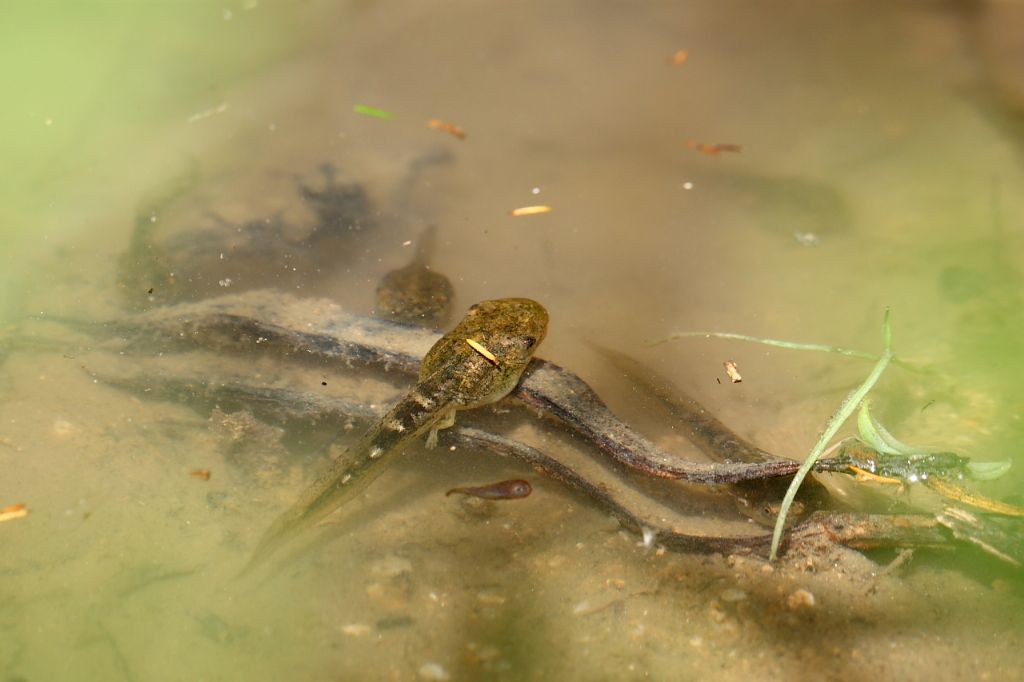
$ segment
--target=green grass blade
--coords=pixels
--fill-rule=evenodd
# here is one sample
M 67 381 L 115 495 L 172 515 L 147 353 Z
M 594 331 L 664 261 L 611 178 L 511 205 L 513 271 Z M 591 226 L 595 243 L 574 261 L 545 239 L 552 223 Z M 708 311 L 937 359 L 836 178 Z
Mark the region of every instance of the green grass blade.
M 770 555 L 770 560 L 775 561 L 789 509 L 800 486 L 831 440 L 845 421 L 850 417 L 867 394 L 875 385 L 892 358 L 890 320 L 890 313 L 887 308 L 883 323 L 884 351 L 863 383 L 848 394 L 836 412 L 831 416 L 823 433 L 795 475 L 783 499 L 773 532 Z
M 730 339 L 748 341 L 770 346 L 796 350 L 804 350 L 833 353 L 866 359 L 877 360 L 879 356 L 861 351 L 822 344 L 801 343 L 769 338 L 751 336 L 737 333 L 725 332 L 711 332 L 700 331 L 696 332 L 679 332 L 653 342 L 649 345 L 654 346 L 681 338 L 698 337 Z
M 910 457 L 927 453 L 922 448 L 915 448 L 904 443 L 895 438 L 870 412 L 870 400 L 866 399 L 861 402 L 857 422 L 860 439 L 882 454 Z
M 1005 474 L 1011 467 L 1012 461 L 1008 459 L 1006 460 L 987 462 L 971 462 L 966 465 L 967 472 L 973 479 L 984 481 L 993 480 Z
M 393 118 L 393 114 L 390 112 L 365 105 L 357 104 L 353 106 L 353 112 L 366 116 L 388 120 Z

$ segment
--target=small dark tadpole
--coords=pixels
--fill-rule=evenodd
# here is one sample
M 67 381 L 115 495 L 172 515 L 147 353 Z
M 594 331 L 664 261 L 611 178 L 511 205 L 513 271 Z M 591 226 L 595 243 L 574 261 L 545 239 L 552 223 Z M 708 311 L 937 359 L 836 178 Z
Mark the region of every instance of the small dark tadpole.
M 532 486 L 527 480 L 513 479 L 476 487 L 458 487 L 447 491 L 446 496 L 456 493 L 492 500 L 513 499 L 520 499 L 529 496 L 532 491 Z

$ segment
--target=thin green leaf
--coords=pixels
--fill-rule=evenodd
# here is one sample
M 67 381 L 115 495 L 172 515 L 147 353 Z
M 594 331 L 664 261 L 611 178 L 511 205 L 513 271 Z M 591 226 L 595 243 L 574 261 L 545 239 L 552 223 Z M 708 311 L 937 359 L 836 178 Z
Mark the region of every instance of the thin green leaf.
M 1008 459 L 1004 460 L 991 462 L 971 462 L 966 465 L 966 470 L 971 477 L 976 480 L 993 480 L 999 478 L 1011 468 L 1012 461 Z
M 877 360 L 879 356 L 856 350 L 822 344 L 801 343 L 782 340 L 750 336 L 742 334 L 727 332 L 702 332 L 679 332 L 653 342 L 649 345 L 654 346 L 671 341 L 683 338 L 695 337 L 718 338 L 748 341 L 776 347 L 797 350 L 804 350 L 833 353 L 866 359 Z
M 686 338 L 716 338 L 746 341 L 779 348 L 830 353 L 876 361 L 881 357 L 879 355 L 857 350 L 823 344 L 803 343 L 748 335 L 730 332 L 695 331 L 691 332 L 676 332 L 664 338 L 647 343 L 651 347 Z M 924 374 L 931 374 L 935 372 L 926 366 L 918 366 L 893 355 L 890 359 L 892 363 L 912 372 Z
M 357 104 L 353 108 L 353 112 L 366 116 L 388 120 L 393 118 L 393 114 L 390 112 L 365 105 Z
M 865 399 L 861 404 L 858 416 L 858 431 L 861 439 L 879 452 L 890 455 L 899 455 L 911 457 L 915 455 L 925 454 L 925 450 L 907 445 L 897 439 L 880 423 L 870 413 L 870 400 Z
M 869 400 L 864 400 L 861 404 L 858 414 L 857 424 L 859 437 L 863 441 L 876 451 L 888 454 L 894 454 L 887 447 L 883 439 L 875 427 L 875 423 L 869 413 L 868 408 Z
M 776 559 L 787 515 L 797 492 L 801 484 L 844 422 L 851 416 L 861 402 L 876 383 L 892 358 L 890 320 L 888 308 L 883 321 L 883 337 L 885 344 L 884 351 L 868 376 L 863 383 L 848 394 L 836 412 L 831 416 L 823 433 L 795 475 L 783 499 L 773 533 L 770 554 L 770 561 Z

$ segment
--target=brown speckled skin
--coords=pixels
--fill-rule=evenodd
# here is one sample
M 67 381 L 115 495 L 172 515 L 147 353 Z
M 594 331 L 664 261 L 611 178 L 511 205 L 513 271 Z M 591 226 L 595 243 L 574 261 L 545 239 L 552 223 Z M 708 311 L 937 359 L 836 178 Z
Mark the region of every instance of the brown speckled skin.
M 472 306 L 459 324 L 435 343 L 422 361 L 417 385 L 400 401 L 345 454 L 333 463 L 268 530 L 253 556 L 250 566 L 260 561 L 303 528 L 311 526 L 337 509 L 344 501 L 363 488 L 381 472 L 383 461 L 400 451 L 418 436 L 429 430 L 428 447 L 435 445 L 437 431 L 454 425 L 456 411 L 497 401 L 512 391 L 537 348 L 546 335 L 548 315 L 543 306 L 529 298 L 510 298 L 484 301 Z M 471 338 L 490 352 L 495 359 L 489 359 L 466 342 Z
M 456 493 L 491 500 L 523 499 L 532 493 L 532 486 L 528 481 L 520 479 L 512 480 L 506 480 L 482 486 L 464 487 L 454 488 L 446 492 L 446 496 Z
M 420 237 L 412 261 L 406 266 L 386 273 L 379 283 L 376 292 L 376 315 L 382 318 L 432 328 L 439 328 L 446 324 L 450 317 L 454 291 L 452 284 L 446 276 L 431 269 L 429 265 L 430 257 L 436 237 L 436 226 L 429 226 Z

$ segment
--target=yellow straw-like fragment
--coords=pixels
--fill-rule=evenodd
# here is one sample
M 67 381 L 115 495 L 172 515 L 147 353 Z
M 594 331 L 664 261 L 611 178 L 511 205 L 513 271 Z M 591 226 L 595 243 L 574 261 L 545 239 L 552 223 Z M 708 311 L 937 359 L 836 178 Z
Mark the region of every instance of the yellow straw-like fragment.
M 0 509 L 0 522 L 8 521 L 18 519 L 27 516 L 28 510 L 25 504 L 13 504 Z
M 518 217 L 542 214 L 550 212 L 553 208 L 551 206 L 543 205 L 535 205 L 531 206 L 520 207 L 510 211 L 510 215 L 514 217 Z
M 498 365 L 498 360 L 488 349 L 478 342 L 472 339 L 468 338 L 464 340 L 474 349 L 490 362 L 496 366 Z

